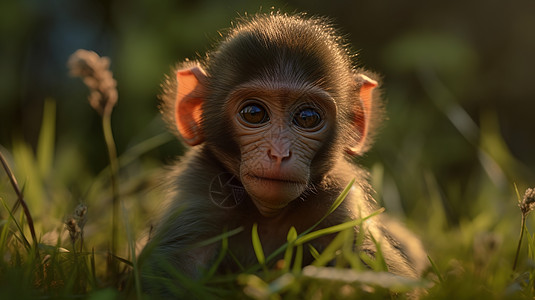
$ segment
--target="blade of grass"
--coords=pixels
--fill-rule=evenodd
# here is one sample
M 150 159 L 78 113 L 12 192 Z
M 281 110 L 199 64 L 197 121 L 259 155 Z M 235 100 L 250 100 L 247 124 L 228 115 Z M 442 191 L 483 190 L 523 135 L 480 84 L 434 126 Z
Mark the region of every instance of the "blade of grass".
M 298 274 L 301 272 L 303 259 L 303 245 L 297 245 L 295 253 L 295 256 L 293 265 L 292 269 L 292 273 L 297 274 Z
M 349 263 L 351 269 L 355 270 L 360 271 L 364 269 L 362 262 L 359 257 L 357 253 L 351 248 L 352 249 L 346 248 L 345 247 L 342 251 L 343 258 Z
M 370 233 L 369 235 L 376 248 L 375 256 L 375 260 L 377 269 L 374 270 L 379 271 L 383 271 L 388 272 L 388 267 L 384 258 L 384 256 L 382 252 L 382 248 L 381 243 L 377 241 L 371 232 Z
M 297 232 L 294 226 L 292 226 L 289 231 L 287 235 L 287 241 L 290 243 L 296 240 L 297 238 Z
M 141 299 L 142 297 L 141 288 L 141 284 L 137 257 L 135 248 L 136 244 L 134 235 L 133 231 L 131 227 L 132 221 L 128 218 L 129 214 L 124 204 L 125 203 L 121 203 L 121 207 L 123 216 L 125 216 L 123 219 L 126 232 L 128 246 L 132 260 L 133 275 L 134 279 L 136 295 L 137 299 Z
M 96 273 L 95 260 L 95 251 L 93 246 L 90 258 L 91 270 L 92 275 L 93 279 L 93 281 L 96 285 L 97 281 Z
M 308 249 L 313 258 L 316 260 L 320 257 L 320 253 L 319 252 L 312 244 L 308 244 Z
M 234 253 L 229 249 L 228 251 L 228 255 L 232 258 L 233 261 L 241 272 L 244 272 L 245 270 L 245 268 L 241 263 Z
M 54 153 L 55 135 L 56 106 L 55 101 L 49 98 L 46 98 L 44 103 L 43 116 L 37 147 L 37 161 L 40 172 L 44 179 L 46 179 L 46 177 L 49 173 L 52 165 Z
M 340 282 L 352 284 L 359 283 L 370 285 L 374 287 L 379 287 L 387 289 L 395 293 L 403 293 L 408 292 L 416 288 L 429 287 L 429 283 L 422 279 L 406 277 L 386 272 L 363 271 L 359 272 L 349 269 L 341 269 L 325 267 L 306 266 L 303 271 L 303 277 L 313 279 L 319 280 L 327 285 L 331 282 Z M 383 295 L 387 297 L 378 297 L 376 296 L 384 296 L 378 293 L 376 289 L 373 294 L 374 297 L 364 297 L 366 300 L 367 298 L 374 299 L 407 299 L 404 297 L 395 297 L 403 295 L 388 294 Z M 409 297 L 410 300 L 415 297 Z M 444 297 L 448 299 L 450 297 Z
M 444 279 L 442 275 L 434 261 L 433 261 L 429 255 L 427 255 L 427 257 L 431 265 L 433 272 L 437 275 L 439 282 L 440 283 L 444 283 Z
M 342 258 L 344 259 L 339 261 L 346 262 L 349 264 L 351 269 L 356 270 L 362 270 L 363 266 L 361 261 L 358 256 L 355 250 L 359 248 L 362 243 L 363 238 L 362 235 L 355 235 L 355 231 L 353 229 L 349 229 L 344 231 L 346 237 L 343 243 L 342 248 Z M 362 230 L 362 225 L 359 230 Z
M 2 224 L 0 226 L 2 226 L 3 227 L 1 232 L 0 235 L 0 253 L 4 254 L 6 250 L 5 248 L 7 244 L 7 242 L 9 231 L 10 218 L 6 219 L 8 220 L 2 220 Z M 0 197 L 0 201 L 4 202 L 3 198 Z
M 322 236 L 338 232 L 348 228 L 354 227 L 358 225 L 372 217 L 384 212 L 385 208 L 380 208 L 372 213 L 366 217 L 349 221 L 336 225 L 318 230 L 310 233 L 306 235 L 302 236 L 295 241 L 296 245 L 302 244 L 314 239 L 318 238 Z
M 520 235 L 518 241 L 516 252 L 513 264 L 512 271 L 515 272 L 517 265 L 518 259 L 520 252 L 523 238 L 525 230 L 526 216 L 527 215 L 523 214 L 521 216 L 521 228 Z
M 341 249 L 344 243 L 347 238 L 347 234 L 345 234 L 346 230 L 343 230 L 335 237 L 316 259 L 312 264 L 312 265 L 317 266 L 324 266 L 336 257 L 336 252 L 340 249 Z M 351 229 L 352 231 L 352 227 L 348 227 Z
M 528 247 L 528 258 L 532 260 L 535 255 L 535 249 L 533 248 L 534 244 L 534 239 L 533 237 L 529 232 L 527 227 L 525 230 L 526 231 L 526 235 Z
M 205 280 L 211 278 L 215 273 L 217 269 L 227 253 L 228 247 L 228 237 L 224 236 L 221 242 L 222 242 L 221 250 L 219 252 L 218 256 L 208 271 L 204 276 Z
M 121 262 L 128 266 L 129 267 L 133 267 L 133 262 L 129 261 L 129 260 L 118 256 L 112 253 L 110 253 L 111 257 L 117 261 Z
M 288 272 L 291 264 L 291 260 L 293 255 L 293 250 L 294 242 L 297 238 L 297 233 L 295 227 L 292 226 L 289 231 L 287 235 L 287 238 L 288 246 L 286 249 L 284 256 L 284 263 L 283 272 Z
M 21 235 L 22 239 L 21 239 L 23 243 L 28 251 L 31 249 L 31 246 L 24 233 L 21 227 L 13 215 L 11 211 L 8 207 L 3 198 L 0 198 L 0 201 L 4 207 L 8 212 L 12 221 L 14 222 L 18 230 Z
M 360 258 L 362 261 L 369 269 L 376 270 L 378 269 L 376 265 L 376 261 L 365 252 L 363 251 L 361 251 L 358 253 Z
M 50 195 L 46 192 L 44 182 L 38 167 L 38 163 L 35 156 L 34 150 L 31 145 L 19 138 L 15 138 L 13 141 L 12 152 L 13 160 L 13 164 L 17 166 L 17 169 L 20 175 L 23 179 L 23 183 L 20 187 L 24 200 L 27 205 L 31 204 L 32 207 L 37 211 L 42 211 L 45 209 L 47 202 L 51 200 Z M 22 204 L 19 200 L 14 203 L 13 207 L 19 208 L 17 207 Z M 11 210 L 15 213 L 15 208 Z
M 252 229 L 252 242 L 254 251 L 258 261 L 262 266 L 265 266 L 265 258 L 263 250 L 260 239 L 258 233 L 258 224 L 254 222 Z
M 24 199 L 21 191 L 19 187 L 16 179 L 7 163 L 4 156 L 0 151 L 0 160 L 3 166 L 3 167 L 9 178 L 13 188 L 16 193 L 18 198 L 17 202 L 21 204 L 25 213 L 30 231 L 32 238 L 34 244 L 37 245 L 37 240 L 32 217 L 30 213 L 29 209 Z M 7 208 L 6 204 L 2 199 L 2 202 L 6 208 L 9 212 L 14 221 L 16 221 L 13 216 L 11 210 Z M 27 240 L 24 236 L 25 241 L 27 242 Z M 20 229 L 22 234 L 22 231 L 19 227 Z
M 191 248 L 195 248 L 207 246 L 211 244 L 215 243 L 235 235 L 243 231 L 244 229 L 243 227 L 239 227 L 230 231 L 222 233 L 222 234 L 216 236 L 202 241 L 198 243 L 192 245 Z

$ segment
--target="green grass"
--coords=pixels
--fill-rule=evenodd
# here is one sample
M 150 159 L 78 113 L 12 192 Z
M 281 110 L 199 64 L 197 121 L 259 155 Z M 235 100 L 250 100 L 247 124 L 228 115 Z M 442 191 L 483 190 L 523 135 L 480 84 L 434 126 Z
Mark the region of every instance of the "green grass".
M 532 261 L 535 257 L 535 237 L 524 222 L 520 210 L 515 208 L 522 195 L 510 195 L 515 201 L 504 202 L 506 214 L 498 222 L 491 204 L 471 220 L 462 220 L 457 227 L 447 226 L 444 208 L 436 203 L 441 196 L 436 182 L 431 174 L 427 174 L 426 184 L 432 214 L 429 218 L 430 224 L 418 231 L 428 246 L 431 268 L 423 280 L 412 280 L 385 273 L 387 267 L 379 254 L 375 260 L 353 251 L 354 239 L 350 229 L 381 212 L 380 210 L 369 216 L 320 230 L 311 229 L 301 234 L 292 229 L 288 234 L 287 243 L 274 253 L 264 253 L 256 232 L 253 227 L 253 244 L 259 265 L 246 269 L 242 273 L 220 276 L 214 271 L 226 253 L 228 234 L 213 238 L 205 243 L 221 242 L 223 252 L 201 280 L 195 282 L 173 269 L 170 273 L 180 279 L 192 294 L 199 297 L 210 297 L 270 299 L 286 299 L 317 297 L 324 299 L 364 296 L 368 298 L 405 297 L 406 292 L 425 289 L 422 298 L 438 299 L 482 297 L 499 299 L 504 298 L 530 298 L 535 294 L 533 289 L 535 274 Z M 140 198 L 136 189 L 126 192 L 133 185 L 139 185 L 141 179 L 123 175 L 120 181 L 123 201 L 120 219 L 126 220 L 118 230 L 122 238 L 115 253 L 111 253 L 111 225 L 113 217 L 110 182 L 103 175 L 97 175 L 85 184 L 92 197 L 82 200 L 88 211 L 84 245 L 79 238 L 71 238 L 63 223 L 77 202 L 70 198 L 67 188 L 53 167 L 63 158 L 49 155 L 54 152 L 54 103 L 47 101 L 37 154 L 33 154 L 28 145 L 20 140 L 7 155 L 23 180 L 19 188 L 23 197 L 21 202 L 7 175 L 2 176 L 1 194 L 2 210 L 0 224 L 0 297 L 34 298 L 39 297 L 71 297 L 104 298 L 129 297 L 145 298 L 140 289 L 137 271 L 135 241 L 142 233 L 144 216 L 154 208 L 137 209 Z M 165 139 L 149 144 L 135 145 L 118 159 L 123 171 L 142 156 L 144 152 L 160 145 Z M 331 245 L 321 253 L 303 247 L 304 243 L 324 235 L 337 234 Z M 525 241 L 521 244 L 517 269 L 513 272 L 513 262 L 516 256 L 517 235 L 506 235 L 512 228 L 519 232 L 522 227 L 525 231 Z M 303 251 L 311 251 L 317 260 L 311 266 L 302 266 Z M 266 266 L 281 252 L 285 259 L 272 270 Z M 328 211 L 333 211 L 345 198 L 352 182 Z M 150 201 L 159 198 L 158 194 L 142 193 Z M 108 264 L 117 265 L 117 272 L 109 272 Z M 334 259 L 338 262 L 336 267 L 324 267 Z M 31 232 L 31 223 L 37 233 L 34 241 Z M 148 168 L 144 173 L 149 179 L 153 170 Z M 372 267 L 373 272 L 364 268 L 361 261 Z M 481 190 L 481 200 L 489 191 Z M 27 205 L 28 211 L 18 208 Z
M 523 192 L 529 185 L 524 166 L 512 157 L 501 137 L 495 116 L 491 112 L 482 117 L 476 140 L 470 133 L 474 129 L 455 115 L 460 108 L 443 99 L 439 108 L 479 158 L 466 182 L 461 185 L 455 178 L 445 181 L 439 178 L 430 166 L 421 164 L 421 152 L 417 142 L 399 149 L 399 157 L 385 156 L 380 144 L 378 152 L 380 157 L 371 167 L 372 179 L 378 201 L 386 206 L 388 212 L 406 220 L 410 228 L 420 235 L 429 253 L 430 268 L 420 281 L 389 274 L 380 252 L 374 259 L 353 250 L 360 241 L 353 236 L 351 227 L 364 225 L 365 220 L 383 212 L 379 210 L 368 216 L 317 231 L 314 227 L 300 234 L 293 229 L 288 232 L 286 244 L 273 253 L 265 253 L 254 226 L 251 234 L 258 265 L 244 266 L 241 273 L 218 275 L 217 266 L 228 254 L 228 237 L 243 229 L 238 229 L 212 238 L 199 245 L 220 242 L 222 251 L 200 280 L 193 280 L 173 269 L 167 270 L 192 295 L 202 298 L 305 299 L 404 298 L 415 293 L 426 299 L 529 299 L 535 297 L 535 239 L 532 216 L 517 207 L 524 201 Z M 159 190 L 153 188 L 156 175 L 162 170 L 159 161 L 147 153 L 167 142 L 173 137 L 164 133 L 132 145 L 116 158 L 111 154 L 113 181 L 110 176 L 110 166 L 98 174 L 91 174 L 87 162 L 78 154 L 73 145 L 56 145 L 55 113 L 56 105 L 53 100 L 46 100 L 36 151 L 25 140 L 15 139 L 10 149 L 0 148 L 5 165 L 0 174 L 0 299 L 71 298 L 105 299 L 126 298 L 144 299 L 139 282 L 136 241 L 146 234 L 148 220 L 163 198 Z M 337 234 L 331 244 L 322 252 L 304 246 L 306 242 L 327 234 Z M 302 260 L 305 252 L 311 252 L 316 261 L 310 266 L 304 266 Z M 330 208 L 329 214 L 344 200 L 352 182 Z M 417 131 L 406 133 L 415 140 L 424 139 Z M 404 210 L 391 199 L 402 199 L 407 206 Z M 80 217 L 77 207 L 87 207 L 87 213 Z M 112 137 L 107 132 L 108 147 L 114 147 Z M 336 262 L 334 267 L 326 267 L 334 258 Z M 281 255 L 283 259 L 275 263 L 274 258 Z M 362 261 L 372 268 L 365 268 Z

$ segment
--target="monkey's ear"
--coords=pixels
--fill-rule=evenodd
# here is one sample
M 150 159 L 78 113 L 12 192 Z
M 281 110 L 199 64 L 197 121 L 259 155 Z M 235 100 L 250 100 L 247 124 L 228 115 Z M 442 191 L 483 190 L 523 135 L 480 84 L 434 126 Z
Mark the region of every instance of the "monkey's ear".
M 355 79 L 358 90 L 358 100 L 354 108 L 354 117 L 353 124 L 356 130 L 359 134 L 358 138 L 355 139 L 354 144 L 347 147 L 346 152 L 351 155 L 357 155 L 362 153 L 365 149 L 369 138 L 368 133 L 373 107 L 373 90 L 377 87 L 378 83 L 374 80 L 363 74 L 358 74 Z
M 175 120 L 178 131 L 188 145 L 193 146 L 204 142 L 204 135 L 201 127 L 202 107 L 204 102 L 205 92 L 204 83 L 207 76 L 200 66 L 195 66 L 190 68 L 178 70 L 176 74 L 177 82 L 177 87 L 175 107 Z

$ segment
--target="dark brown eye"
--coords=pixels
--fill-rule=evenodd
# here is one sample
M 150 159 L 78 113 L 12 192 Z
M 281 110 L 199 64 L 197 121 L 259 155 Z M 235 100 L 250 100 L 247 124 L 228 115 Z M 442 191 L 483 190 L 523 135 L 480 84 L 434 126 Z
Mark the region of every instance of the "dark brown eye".
M 247 123 L 256 125 L 265 123 L 269 121 L 269 117 L 266 110 L 262 105 L 258 104 L 254 103 L 256 104 L 251 104 L 247 105 L 241 109 L 240 114 L 242 119 Z
M 293 119 L 293 123 L 298 126 L 305 129 L 311 129 L 316 127 L 321 123 L 322 119 L 320 113 L 315 110 L 316 109 L 310 108 L 305 108 L 300 110 L 295 114 Z

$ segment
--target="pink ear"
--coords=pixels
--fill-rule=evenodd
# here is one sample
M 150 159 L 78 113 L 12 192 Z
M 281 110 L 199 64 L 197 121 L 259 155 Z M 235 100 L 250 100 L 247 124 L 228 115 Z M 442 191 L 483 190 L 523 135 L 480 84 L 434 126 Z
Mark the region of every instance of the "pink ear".
M 205 72 L 200 67 L 197 66 L 187 69 L 178 70 L 176 75 L 178 84 L 175 108 L 175 119 L 177 128 L 184 140 L 188 145 L 193 146 L 202 143 L 204 140 L 204 135 L 201 128 L 202 106 L 204 99 L 204 83 L 206 76 Z
M 355 141 L 355 145 L 352 145 L 347 148 L 346 152 L 352 155 L 360 154 L 367 138 L 369 119 L 373 108 L 372 106 L 373 98 L 372 94 L 373 90 L 378 84 L 376 81 L 364 75 L 360 74 L 356 78 L 357 83 L 360 87 L 358 92 L 359 100 L 354 107 L 355 117 L 353 121 L 354 128 L 360 133 L 359 141 Z

